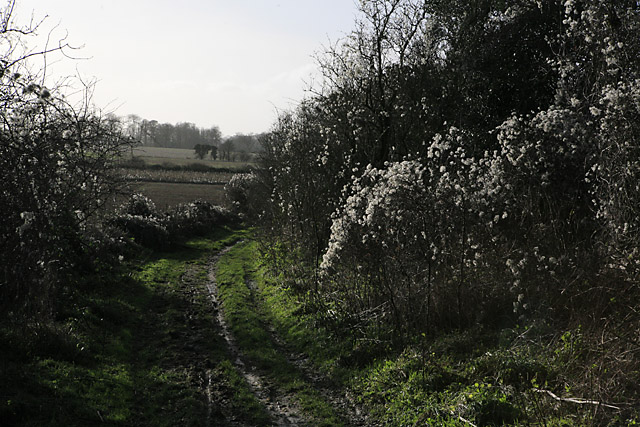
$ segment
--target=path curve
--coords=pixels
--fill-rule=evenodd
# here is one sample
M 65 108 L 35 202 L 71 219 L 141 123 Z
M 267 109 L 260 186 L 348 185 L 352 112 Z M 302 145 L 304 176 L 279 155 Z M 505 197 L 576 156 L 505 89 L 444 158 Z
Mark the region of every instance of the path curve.
M 208 264 L 208 279 L 206 287 L 217 314 L 217 320 L 221 328 L 223 335 L 233 359 L 233 363 L 246 380 L 255 396 L 263 404 L 274 421 L 274 425 L 279 427 L 296 426 L 304 426 L 309 424 L 291 397 L 281 392 L 266 379 L 255 366 L 249 366 L 245 361 L 233 335 L 224 317 L 223 310 L 219 301 L 216 275 L 218 260 L 236 245 L 243 242 L 238 242 L 234 245 L 227 247 L 210 258 Z
M 314 425 L 311 421 L 306 418 L 292 396 L 281 390 L 270 381 L 267 376 L 244 358 L 234 337 L 224 317 L 224 312 L 219 300 L 216 275 L 220 258 L 243 241 L 239 241 L 233 245 L 227 247 L 210 257 L 207 264 L 208 276 L 206 287 L 212 303 L 216 311 L 217 319 L 235 366 L 244 377 L 256 397 L 266 408 L 274 422 L 275 426 L 301 426 Z M 368 421 L 365 413 L 361 410 L 351 395 L 340 392 L 329 385 L 331 381 L 314 367 L 306 355 L 290 351 L 271 325 L 268 325 L 267 330 L 278 351 L 284 355 L 293 368 L 298 370 L 312 387 L 319 391 L 342 417 L 345 425 L 357 427 L 366 427 L 371 425 Z M 257 283 L 246 279 L 245 284 L 254 295 L 258 292 Z

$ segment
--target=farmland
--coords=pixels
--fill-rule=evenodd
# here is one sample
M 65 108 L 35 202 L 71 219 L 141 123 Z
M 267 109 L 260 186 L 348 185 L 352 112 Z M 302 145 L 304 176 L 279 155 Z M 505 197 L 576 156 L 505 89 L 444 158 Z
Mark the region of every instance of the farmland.
M 210 184 L 223 185 L 229 181 L 233 175 L 233 172 L 201 171 L 196 171 L 184 169 L 140 169 L 124 168 L 120 171 L 122 177 L 128 181 L 153 182 L 183 183 L 204 184 Z
M 246 172 L 251 169 L 253 163 L 243 162 L 237 162 L 215 161 L 211 159 L 197 159 L 193 150 L 157 147 L 138 147 L 131 149 L 132 156 L 124 160 L 119 171 L 121 177 L 132 184 L 131 189 L 148 197 L 160 208 L 167 209 L 181 203 L 186 203 L 196 200 L 203 200 L 218 205 L 224 206 L 226 202 L 224 195 L 224 186 L 235 173 Z
M 208 158 L 198 159 L 194 151 L 190 149 L 185 149 L 158 147 L 144 147 L 140 146 L 132 149 L 132 157 L 142 161 L 149 166 L 159 165 L 164 166 L 188 166 L 196 164 L 218 169 L 246 169 L 254 164 L 251 162 L 234 162 L 215 160 Z
M 137 183 L 132 187 L 135 191 L 143 194 L 151 199 L 159 209 L 165 210 L 178 204 L 190 202 L 194 200 L 201 200 L 209 202 L 216 205 L 225 206 L 226 202 L 224 194 L 224 185 L 204 184 L 180 183 L 147 182 Z

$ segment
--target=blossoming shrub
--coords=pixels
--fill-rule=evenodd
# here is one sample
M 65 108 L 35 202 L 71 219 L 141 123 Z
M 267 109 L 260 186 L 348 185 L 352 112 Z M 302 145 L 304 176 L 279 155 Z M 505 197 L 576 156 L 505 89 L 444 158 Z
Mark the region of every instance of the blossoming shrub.
M 551 104 L 539 110 L 510 117 L 497 127 L 497 139 L 500 145 L 501 168 L 510 185 L 507 205 L 518 231 L 508 235 L 518 252 L 511 259 L 517 282 L 529 281 L 521 290 L 529 297 L 550 302 L 557 296 L 556 309 L 568 313 L 584 310 L 586 300 L 592 310 L 596 303 L 606 305 L 613 295 L 610 286 L 599 281 L 606 279 L 620 282 L 619 291 L 624 291 L 637 276 L 638 214 L 638 166 L 640 159 L 636 141 L 640 132 L 638 121 L 640 110 L 638 60 L 623 52 L 638 49 L 638 38 L 630 36 L 640 27 L 637 10 L 622 5 L 614 10 L 599 2 L 568 2 L 563 3 L 563 32 L 556 36 L 562 53 L 548 60 L 557 77 L 555 82 L 556 96 Z
M 126 233 L 129 237 L 133 238 L 135 243 L 148 247 L 160 250 L 169 248 L 171 243 L 170 235 L 167 229 L 167 222 L 165 217 L 157 212 L 155 205 L 150 199 L 140 194 L 133 194 L 127 202 L 120 208 L 120 212 L 111 219 L 111 224 Z
M 640 194 L 640 146 L 637 142 L 640 134 L 640 78 L 633 81 L 604 87 L 597 107 L 592 107 L 591 111 L 600 129 L 600 137 L 598 141 L 598 152 L 585 179 L 595 182 L 592 192 L 597 211 L 596 218 L 603 223 L 603 240 L 607 242 L 608 254 L 617 267 L 637 276 L 640 269 Z
M 375 316 L 393 324 L 395 330 L 410 329 L 427 330 L 437 327 L 459 326 L 480 318 L 511 310 L 510 292 L 503 292 L 507 269 L 503 261 L 491 255 L 501 244 L 498 229 L 508 216 L 501 201 L 503 191 L 495 154 L 486 153 L 478 159 L 467 155 L 464 147 L 470 137 L 456 128 L 451 128 L 446 135 L 436 135 L 428 146 L 426 158 L 388 163 L 384 169 L 369 167 L 344 190 L 345 203 L 334 216 L 329 243 L 321 265 L 328 293 L 344 303 L 342 309 L 350 311 L 354 317 L 376 310 L 385 315 Z M 494 295 L 490 309 L 478 297 Z M 366 277 L 362 285 L 353 285 L 353 277 Z
M 263 230 L 275 244 L 269 243 L 263 246 L 270 252 L 272 248 L 289 247 L 288 254 L 297 258 L 301 261 L 290 263 L 291 269 L 290 274 L 296 282 L 308 284 L 311 277 L 315 276 L 328 240 L 332 213 L 338 205 L 342 188 L 349 179 L 353 165 L 348 154 L 344 152 L 338 132 L 340 126 L 333 126 L 330 117 L 333 112 L 314 102 L 302 103 L 298 111 L 281 116 L 271 132 L 262 140 L 264 151 L 261 156 L 262 168 L 257 173 L 260 186 L 255 186 L 259 201 L 260 222 Z M 255 204 L 256 197 L 252 194 L 251 201 Z M 325 123 L 332 125 L 331 129 L 325 128 Z
M 85 252 L 84 231 L 95 223 L 95 219 L 108 199 L 119 188 L 119 179 L 112 174 L 113 162 L 129 143 L 108 122 L 87 108 L 79 111 L 71 107 L 59 95 L 36 84 L 27 76 L 23 76 L 4 68 L 0 77 L 0 114 L 2 121 L 0 128 L 0 205 L 4 214 L 0 227 L 0 252 L 3 260 L 0 267 L 0 291 L 2 302 L 13 309 L 31 311 L 47 311 L 55 293 L 56 284 L 65 271 L 71 271 Z
M 130 215 L 135 216 L 141 216 L 145 217 L 154 216 L 158 216 L 158 212 L 155 203 L 149 198 L 139 193 L 134 193 L 120 209 L 121 213 Z
M 331 49 L 320 65 L 327 84 L 293 113 L 283 114 L 268 137 L 259 179 L 270 191 L 266 222 L 276 246 L 303 261 L 292 267 L 302 272 L 294 279 L 316 300 L 328 303 L 327 317 L 349 319 L 351 325 L 361 325 L 364 318 L 405 329 L 465 325 L 481 319 L 514 319 L 535 314 L 563 318 L 584 315 L 598 305 L 604 310 L 616 293 L 631 290 L 638 279 L 639 213 L 640 61 L 629 53 L 640 50 L 638 5 L 634 2 L 562 1 L 487 2 L 484 8 L 471 10 L 454 1 L 451 6 L 430 2 L 391 2 L 372 0 L 361 3 L 364 18 L 355 32 Z
M 239 221 L 237 216 L 227 209 L 201 200 L 197 200 L 189 203 L 180 204 L 168 212 L 165 217 L 165 222 L 168 230 L 174 241 L 182 239 L 186 237 L 206 233 L 217 227 Z
M 205 201 L 198 200 L 188 203 L 180 204 L 167 212 L 158 212 L 152 200 L 141 194 L 133 194 L 128 201 L 121 206 L 119 213 L 109 221 L 112 225 L 134 239 L 134 243 L 156 250 L 164 250 L 188 237 L 209 232 L 219 226 L 232 223 L 237 221 L 237 216 L 228 210 Z
M 260 213 L 258 203 L 259 194 L 257 195 L 259 182 L 255 173 L 239 173 L 233 175 L 229 181 L 225 186 L 225 196 L 231 206 L 232 211 L 252 219 L 257 219 Z

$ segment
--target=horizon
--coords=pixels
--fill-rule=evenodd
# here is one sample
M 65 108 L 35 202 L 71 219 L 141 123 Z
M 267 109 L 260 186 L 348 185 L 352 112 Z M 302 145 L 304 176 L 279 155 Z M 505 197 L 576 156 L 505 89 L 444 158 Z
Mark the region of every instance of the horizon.
M 352 30 L 357 12 L 355 1 L 333 0 L 328 2 L 284 0 L 272 1 L 245 0 L 234 2 L 192 0 L 181 3 L 180 10 L 169 0 L 125 2 L 121 0 L 86 2 L 67 0 L 54 3 L 46 0 L 22 0 L 15 8 L 16 23 L 24 26 L 32 15 L 35 23 L 47 16 L 30 48 L 41 48 L 48 36 L 50 43 L 64 39 L 72 46 L 83 46 L 78 50 L 69 51 L 76 59 L 63 58 L 60 54 L 44 59 L 49 80 L 78 74 L 85 81 L 96 81 L 92 100 L 99 109 L 122 117 L 137 115 L 144 119 L 173 124 L 189 122 L 200 128 L 218 127 L 224 136 L 265 133 L 276 120 L 278 111 L 292 110 L 304 97 L 306 87 L 317 78 L 317 63 L 313 56 L 325 46 L 342 38 Z

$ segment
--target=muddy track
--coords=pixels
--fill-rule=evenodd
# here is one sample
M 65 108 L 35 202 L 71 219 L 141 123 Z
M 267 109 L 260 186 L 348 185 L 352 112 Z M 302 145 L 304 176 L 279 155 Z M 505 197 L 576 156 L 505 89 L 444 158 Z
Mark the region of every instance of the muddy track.
M 218 260 L 234 246 L 230 246 L 211 257 L 208 263 L 208 279 L 206 287 L 217 314 L 217 319 L 235 366 L 244 377 L 254 394 L 265 407 L 273 420 L 275 426 L 304 426 L 309 424 L 291 397 L 285 393 L 280 392 L 256 367 L 246 364 L 237 344 L 225 319 L 219 302 L 216 275 Z
M 314 425 L 303 414 L 292 395 L 279 389 L 267 375 L 244 358 L 226 321 L 219 301 L 216 275 L 218 262 L 221 257 L 234 247 L 230 246 L 211 257 L 208 262 L 208 279 L 206 287 L 217 314 L 217 319 L 235 366 L 244 377 L 256 397 L 267 409 L 273 421 L 275 426 L 301 426 Z M 366 418 L 348 395 L 338 392 L 335 388 L 330 386 L 330 381 L 313 368 L 308 358 L 304 355 L 290 352 L 270 325 L 268 331 L 275 346 L 286 358 L 294 369 L 298 370 L 308 383 L 321 393 L 343 419 L 345 425 L 354 426 L 368 426 Z M 257 291 L 256 283 L 247 280 L 245 283 L 254 297 Z
M 267 325 L 267 331 L 270 335 L 272 341 L 280 353 L 284 355 L 289 363 L 301 372 L 306 382 L 311 385 L 323 395 L 348 426 L 361 427 L 369 426 L 366 416 L 354 399 L 346 392 L 342 392 L 333 385 L 331 380 L 316 369 L 307 355 L 295 352 L 288 348 L 286 344 L 280 337 L 272 325 Z M 254 296 L 258 291 L 256 282 L 247 280 L 246 284 Z

